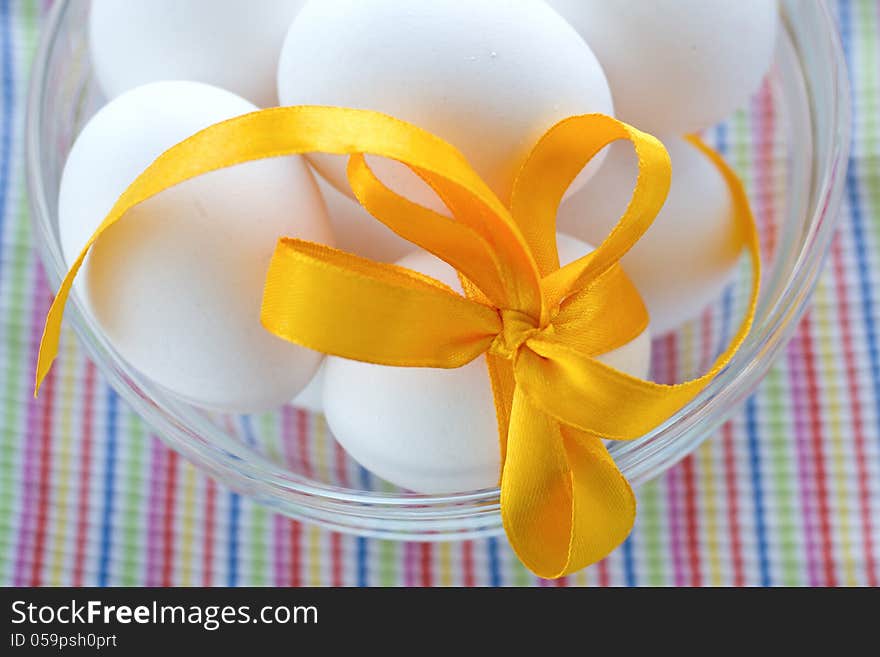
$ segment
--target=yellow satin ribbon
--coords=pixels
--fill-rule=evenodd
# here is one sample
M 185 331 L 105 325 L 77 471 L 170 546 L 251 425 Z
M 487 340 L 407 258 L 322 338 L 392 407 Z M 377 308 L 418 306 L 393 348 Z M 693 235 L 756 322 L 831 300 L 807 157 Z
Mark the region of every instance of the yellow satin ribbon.
M 262 307 L 262 325 L 277 336 L 327 354 L 391 366 L 457 368 L 486 353 L 496 402 L 502 458 L 501 501 L 503 522 L 513 548 L 525 565 L 541 577 L 556 578 L 580 569 L 606 556 L 626 538 L 634 522 L 636 503 L 631 488 L 610 457 L 601 439 L 633 440 L 659 425 L 694 397 L 730 360 L 750 330 L 759 291 L 760 263 L 756 229 L 742 185 L 723 160 L 695 137 L 691 141 L 717 165 L 730 187 L 741 236 L 751 255 L 754 273 L 749 310 L 734 340 L 705 376 L 673 387 L 636 379 L 599 362 L 595 357 L 627 344 L 647 327 L 649 316 L 639 295 L 618 262 L 650 225 L 666 200 L 671 170 L 667 152 L 657 139 L 601 114 L 573 117 L 556 125 L 539 142 L 520 171 L 508 210 L 454 147 L 422 129 L 376 112 L 331 107 L 292 107 L 263 110 L 210 127 L 163 153 L 122 195 L 67 274 L 48 316 L 37 367 L 37 390 L 56 355 L 63 309 L 74 278 L 93 243 L 131 208 L 170 187 L 213 170 L 263 158 L 314 152 L 349 155 L 348 179 L 355 194 L 367 210 L 395 232 L 448 262 L 459 271 L 467 296 L 416 272 L 291 238 L 280 239 L 267 276 Z M 577 174 L 603 147 L 616 140 L 632 141 L 640 169 L 630 205 L 612 233 L 591 254 L 560 268 L 556 244 L 556 213 L 564 193 Z M 364 154 L 382 155 L 405 164 L 437 192 L 453 215 L 451 219 L 402 198 L 384 186 L 369 169 Z

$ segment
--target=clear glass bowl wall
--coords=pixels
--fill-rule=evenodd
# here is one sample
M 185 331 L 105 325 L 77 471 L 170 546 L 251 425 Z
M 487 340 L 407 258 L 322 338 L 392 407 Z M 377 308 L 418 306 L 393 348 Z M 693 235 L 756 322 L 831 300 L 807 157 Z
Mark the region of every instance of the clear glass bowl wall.
M 636 485 L 657 476 L 713 434 L 757 385 L 792 332 L 807 303 L 832 238 L 839 207 L 849 139 L 849 96 L 842 54 L 832 18 L 825 2 L 782 1 L 783 29 L 773 70 L 750 106 L 704 136 L 724 153 L 746 183 L 761 230 L 766 272 L 756 325 L 746 345 L 722 374 L 698 398 L 662 426 L 636 442 L 611 445 L 612 454 L 627 477 Z M 109 382 L 170 446 L 225 484 L 289 516 L 348 532 L 400 539 L 447 540 L 500 533 L 498 490 L 477 491 L 449 496 L 421 496 L 400 491 L 363 471 L 333 440 L 322 417 L 288 407 L 271 414 L 245 417 L 209 414 L 175 399 L 128 367 L 83 316 L 74 297 L 66 319 Z M 57 234 L 57 198 L 61 172 L 71 144 L 86 121 L 103 103 L 93 81 L 88 58 L 86 21 L 88 4 L 79 0 L 57 0 L 47 23 L 33 70 L 27 134 L 27 162 L 35 239 L 51 285 L 56 289 L 65 271 Z M 701 373 L 722 348 L 742 314 L 747 295 L 749 271 L 745 264 L 735 284 L 699 319 L 655 341 L 653 377 L 668 382 Z

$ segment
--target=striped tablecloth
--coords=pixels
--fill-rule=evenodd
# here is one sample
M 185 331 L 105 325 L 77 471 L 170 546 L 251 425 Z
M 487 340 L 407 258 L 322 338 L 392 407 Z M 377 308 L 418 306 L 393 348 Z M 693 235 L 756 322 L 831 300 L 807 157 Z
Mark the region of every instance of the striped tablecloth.
M 279 517 L 202 475 L 159 442 L 98 375 L 69 333 L 62 342 L 62 356 L 50 385 L 38 401 L 30 397 L 38 335 L 51 293 L 32 249 L 23 169 L 23 129 L 28 71 L 46 4 L 35 0 L 0 0 L 0 584 L 19 585 L 546 585 L 520 566 L 503 539 L 432 545 L 387 542 L 340 535 Z M 848 178 L 843 224 L 809 314 L 763 386 L 719 436 L 661 478 L 640 490 L 640 517 L 631 539 L 606 561 L 557 583 L 563 585 L 877 585 L 880 573 L 880 271 L 880 3 L 876 0 L 840 0 L 836 6 L 855 88 L 855 146 Z

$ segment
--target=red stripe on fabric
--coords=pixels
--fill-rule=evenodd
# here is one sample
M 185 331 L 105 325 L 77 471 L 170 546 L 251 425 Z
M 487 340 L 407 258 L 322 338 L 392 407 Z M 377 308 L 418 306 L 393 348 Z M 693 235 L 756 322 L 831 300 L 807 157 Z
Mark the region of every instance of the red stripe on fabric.
M 95 393 L 96 367 L 91 361 L 87 361 L 85 366 L 83 408 L 82 446 L 77 511 L 76 533 L 73 566 L 72 585 L 80 588 L 83 584 L 83 579 L 89 516 L 89 504 L 93 435 L 93 416 Z
M 600 587 L 609 587 L 611 582 L 609 568 L 607 558 L 597 563 L 598 583 Z
M 150 464 L 148 477 L 149 485 L 148 499 L 146 505 L 146 524 L 145 533 L 146 543 L 145 547 L 144 582 L 147 587 L 157 587 L 161 582 L 161 566 L 162 532 L 161 527 L 164 507 L 162 501 L 164 481 L 166 448 L 157 437 L 152 437 L 150 441 Z
M 685 493 L 686 534 L 687 540 L 688 559 L 691 572 L 690 586 L 698 587 L 702 585 L 698 513 L 697 495 L 695 479 L 694 456 L 689 456 L 683 460 L 682 465 Z
M 813 325 L 811 313 L 806 313 L 801 326 L 802 342 L 805 354 L 804 362 L 807 391 L 809 421 L 808 426 L 815 467 L 815 481 L 817 489 L 820 531 L 823 565 L 826 586 L 833 587 L 837 585 L 830 518 L 827 471 L 822 444 L 823 428 L 819 384 L 815 364 L 816 353 L 814 348 L 812 335 Z
M 419 543 L 420 551 L 421 586 L 425 587 L 433 587 L 433 545 L 430 543 Z
M 289 584 L 293 587 L 302 587 L 302 528 L 299 522 L 295 521 L 290 521 L 291 576 Z
M 309 455 L 309 417 L 306 411 L 285 406 L 282 412 L 282 429 L 284 456 L 288 466 L 294 470 L 301 470 L 303 475 L 307 477 L 313 477 L 313 471 Z M 301 587 L 303 583 L 303 533 L 301 524 L 297 521 L 285 519 L 289 541 L 288 549 L 290 557 L 288 565 L 289 570 L 287 582 L 290 587 Z
M 175 533 L 174 528 L 176 501 L 177 476 L 178 462 L 179 457 L 175 451 L 168 449 L 166 465 L 167 470 L 164 505 L 163 528 L 163 556 L 161 586 L 166 587 L 173 587 L 174 555 Z
M 566 576 L 558 578 L 555 582 L 555 586 L 558 588 L 567 588 L 569 585 L 569 578 Z
M 333 531 L 330 535 L 331 545 L 331 560 L 332 584 L 335 588 L 344 586 L 343 577 L 342 535 Z
M 801 546 L 804 554 L 808 586 L 817 587 L 821 585 L 821 578 L 818 571 L 821 559 L 817 554 L 819 541 L 815 524 L 815 487 L 812 482 L 814 469 L 810 452 L 810 439 L 805 408 L 808 404 L 803 384 L 803 364 L 804 354 L 802 332 L 799 328 L 787 350 L 789 370 L 790 398 L 794 411 L 791 415 L 795 441 L 794 443 L 800 507 L 799 514 L 802 521 L 802 537 Z
M 336 478 L 340 485 L 347 488 L 350 484 L 347 465 L 348 465 L 347 456 L 345 452 L 339 444 L 333 441 L 334 457 L 334 462 L 336 474 Z
M 676 333 L 670 333 L 661 339 L 663 351 L 665 358 L 661 359 L 663 367 L 662 377 L 664 383 L 673 384 L 677 382 L 678 374 L 678 363 L 677 352 L 678 342 Z
M 41 407 L 39 466 L 38 489 L 36 521 L 31 578 L 31 586 L 38 587 L 42 585 L 42 572 L 46 540 L 46 531 L 49 513 L 50 485 L 49 486 L 51 455 L 52 428 L 55 382 L 55 370 L 52 370 L 46 379 L 40 399 Z
M 737 476 L 733 430 L 732 422 L 727 422 L 722 429 L 722 437 L 724 457 L 724 474 L 727 497 L 727 516 L 729 528 L 731 560 L 733 568 L 733 585 L 737 587 L 745 586 L 745 575 L 743 557 L 742 541 L 739 520 L 739 508 Z
M 688 549 L 692 572 L 692 586 L 702 586 L 702 566 L 700 554 L 699 527 L 699 520 L 696 479 L 695 474 L 695 461 L 694 457 L 688 457 L 683 465 L 685 481 L 687 525 Z M 713 360 L 714 349 L 713 330 L 713 308 L 709 307 L 702 314 L 700 320 L 700 347 L 699 372 L 688 373 L 689 376 L 701 374 L 710 368 Z
M 869 587 L 878 587 L 878 578 L 873 539 L 873 525 L 871 504 L 870 475 L 868 470 L 867 437 L 866 439 L 858 376 L 859 370 L 855 360 L 855 351 L 850 320 L 850 311 L 844 259 L 839 236 L 832 244 L 832 264 L 838 308 L 837 314 L 841 331 L 846 378 L 852 418 L 860 517 L 862 525 L 862 545 L 864 554 L 867 583 Z
M 203 584 L 206 588 L 212 586 L 214 563 L 214 529 L 216 510 L 216 485 L 213 479 L 207 479 L 205 494 L 205 512 L 204 531 L 203 554 Z
M 462 545 L 462 560 L 463 582 L 464 587 L 474 587 L 476 584 L 475 579 L 473 555 L 473 545 L 472 541 L 464 541 Z

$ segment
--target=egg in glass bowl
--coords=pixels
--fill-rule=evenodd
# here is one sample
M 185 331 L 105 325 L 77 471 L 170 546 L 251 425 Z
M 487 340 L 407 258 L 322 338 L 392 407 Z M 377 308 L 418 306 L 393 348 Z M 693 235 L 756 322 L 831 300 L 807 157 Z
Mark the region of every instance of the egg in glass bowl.
M 636 486 L 659 475 L 713 435 L 755 389 L 794 330 L 807 305 L 831 243 L 839 211 L 850 138 L 849 91 L 841 47 L 827 2 L 781 1 L 781 28 L 772 69 L 762 88 L 746 108 L 702 136 L 725 156 L 745 183 L 760 230 L 765 271 L 754 329 L 732 361 L 699 396 L 660 426 L 635 442 L 610 444 L 610 452 L 623 473 Z M 221 482 L 287 516 L 360 535 L 409 540 L 456 540 L 502 533 L 497 488 L 444 495 L 418 495 L 394 487 L 365 471 L 335 442 L 322 415 L 289 405 L 269 413 L 247 416 L 210 412 L 181 400 L 144 377 L 117 354 L 74 296 L 68 308 L 68 323 L 110 384 L 168 445 Z M 64 164 L 73 143 L 87 121 L 105 102 L 95 81 L 88 46 L 88 2 L 57 0 L 47 21 L 33 69 L 28 111 L 27 166 L 34 236 L 53 291 L 67 271 L 58 231 L 58 198 Z M 723 348 L 746 308 L 750 272 L 744 258 L 740 271 L 722 296 L 695 320 L 654 340 L 652 377 L 659 382 L 673 382 L 700 375 Z

